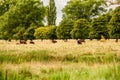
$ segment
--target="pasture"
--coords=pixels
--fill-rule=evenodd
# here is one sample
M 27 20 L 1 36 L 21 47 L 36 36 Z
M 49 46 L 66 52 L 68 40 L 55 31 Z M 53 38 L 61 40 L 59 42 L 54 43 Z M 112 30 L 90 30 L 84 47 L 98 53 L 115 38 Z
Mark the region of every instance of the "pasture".
M 96 40 L 89 41 L 91 40 L 86 40 L 86 42 L 82 44 L 78 45 L 76 40 L 68 40 L 68 42 L 64 42 L 63 40 L 57 40 L 57 43 L 53 43 L 49 40 L 43 40 L 45 41 L 38 40 L 34 40 L 35 44 L 29 44 L 29 41 L 27 41 L 27 44 L 16 44 L 17 42 L 13 40 L 12 42 L 8 42 L 1 40 L 0 41 L 0 80 L 119 80 L 120 78 L 120 42 L 116 43 L 115 40 L 106 40 L 105 42 L 101 42 Z

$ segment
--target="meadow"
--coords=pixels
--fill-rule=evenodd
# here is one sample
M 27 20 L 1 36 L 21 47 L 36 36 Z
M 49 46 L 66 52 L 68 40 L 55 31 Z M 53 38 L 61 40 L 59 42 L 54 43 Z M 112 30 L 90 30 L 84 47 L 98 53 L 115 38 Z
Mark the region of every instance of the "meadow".
M 68 40 L 68 42 L 64 42 L 63 40 L 57 40 L 57 43 L 53 43 L 49 40 L 43 40 L 45 41 L 38 40 L 34 40 L 35 44 L 29 44 L 29 42 L 28 40 L 28 44 L 16 44 L 17 42 L 13 40 L 11 41 L 13 42 L 9 42 L 2 40 L 0 40 L 0 80 L 120 80 L 120 42 L 116 43 L 115 40 L 106 40 L 105 42 L 101 42 L 96 40 L 89 41 L 91 40 L 86 40 L 86 42 L 81 45 L 78 45 L 76 40 Z

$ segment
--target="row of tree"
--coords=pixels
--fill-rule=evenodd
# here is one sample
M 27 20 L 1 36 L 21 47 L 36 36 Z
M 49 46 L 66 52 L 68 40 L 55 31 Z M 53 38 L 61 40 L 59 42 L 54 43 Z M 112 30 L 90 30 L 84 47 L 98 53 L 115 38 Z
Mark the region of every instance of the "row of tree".
M 111 10 L 107 11 L 106 8 L 108 7 L 107 3 L 110 1 L 102 0 L 70 0 L 62 11 L 63 12 L 63 16 L 62 20 L 59 25 L 60 26 L 56 26 L 56 8 L 54 0 L 50 0 L 48 6 L 44 6 L 41 0 L 1 0 L 0 3 L 0 38 L 3 39 L 9 40 L 12 39 L 18 39 L 23 40 L 21 39 L 28 40 L 28 39 L 32 40 L 36 38 L 41 39 L 65 39 L 65 40 L 73 38 L 74 39 L 82 38 L 83 39 L 89 38 L 92 39 L 100 39 L 102 35 L 103 36 L 107 39 L 111 38 L 115 38 L 117 41 L 120 37 L 120 6 L 118 6 L 115 10 Z M 44 25 L 46 19 L 47 17 L 47 26 Z M 119 4 L 119 0 L 118 1 L 117 3 Z

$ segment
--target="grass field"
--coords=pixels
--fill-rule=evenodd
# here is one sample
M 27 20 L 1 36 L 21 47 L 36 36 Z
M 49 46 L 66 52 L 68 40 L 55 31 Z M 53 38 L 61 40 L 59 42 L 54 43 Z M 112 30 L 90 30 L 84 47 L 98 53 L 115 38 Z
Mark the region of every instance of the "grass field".
M 0 41 L 0 80 L 120 80 L 120 42 L 117 43 L 113 40 L 107 40 L 106 42 L 102 42 L 95 40 L 89 41 L 91 40 L 86 40 L 86 42 L 81 45 L 78 45 L 76 41 L 77 40 L 68 40 L 68 42 L 65 42 L 61 40 L 58 40 L 57 43 L 54 44 L 52 43 L 48 40 L 40 41 L 42 40 L 34 40 L 35 44 L 29 44 L 29 40 L 27 45 L 25 44 L 21 44 L 17 45 L 16 43 L 18 43 L 16 41 L 8 42 L 1 40 Z

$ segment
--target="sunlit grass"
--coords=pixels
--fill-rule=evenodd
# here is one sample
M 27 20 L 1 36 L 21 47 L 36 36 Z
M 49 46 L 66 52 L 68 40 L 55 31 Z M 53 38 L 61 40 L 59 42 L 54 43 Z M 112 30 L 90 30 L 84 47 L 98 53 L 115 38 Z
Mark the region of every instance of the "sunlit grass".
M 43 40 L 45 41 L 38 40 L 34 40 L 35 44 L 29 44 L 29 41 L 27 42 L 28 44 L 20 44 L 18 45 L 16 44 L 17 42 L 13 40 L 12 42 L 8 42 L 1 40 L 0 41 L 0 80 L 119 80 L 120 72 L 120 64 L 119 66 L 120 60 L 120 42 L 117 43 L 112 40 L 108 40 L 105 42 L 101 42 L 96 40 L 90 41 L 91 40 L 86 40 L 86 42 L 81 45 L 78 45 L 76 41 L 77 40 L 68 40 L 68 42 L 65 42 L 61 40 L 58 40 L 57 43 L 53 44 L 50 40 Z

